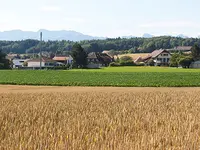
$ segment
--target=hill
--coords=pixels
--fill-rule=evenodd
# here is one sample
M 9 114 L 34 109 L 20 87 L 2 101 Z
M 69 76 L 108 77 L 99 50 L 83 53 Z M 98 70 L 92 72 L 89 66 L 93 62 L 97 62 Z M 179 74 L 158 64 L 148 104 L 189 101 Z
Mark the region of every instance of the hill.
M 29 39 L 35 39 L 35 40 L 39 39 L 39 33 L 42 32 L 43 32 L 44 37 L 42 38 L 46 41 L 51 40 L 62 40 L 79 41 L 86 40 L 101 39 L 105 39 L 101 37 L 95 37 L 87 35 L 85 35 L 81 33 L 74 31 L 68 31 L 64 30 L 56 31 L 51 31 L 43 29 L 40 30 L 36 32 L 30 31 L 28 31 L 16 30 L 0 32 L 0 40 L 15 41 Z

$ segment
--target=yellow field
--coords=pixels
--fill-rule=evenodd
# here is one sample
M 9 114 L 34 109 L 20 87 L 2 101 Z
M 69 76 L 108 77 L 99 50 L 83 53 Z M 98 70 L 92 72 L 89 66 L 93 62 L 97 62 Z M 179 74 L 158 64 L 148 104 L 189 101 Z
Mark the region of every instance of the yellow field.
M 115 149 L 120 150 L 173 149 L 178 149 L 182 150 L 189 149 L 199 149 L 200 143 L 200 88 L 109 88 L 99 87 L 101 88 L 89 87 L 42 87 L 0 86 L 0 149 L 4 150 L 34 150 L 39 149 L 44 150 L 87 149 L 96 150 L 100 149 L 104 150 Z
M 124 56 L 128 56 L 132 57 L 133 60 L 135 60 L 139 57 L 143 57 L 142 58 L 146 57 L 151 53 L 137 53 L 135 54 L 128 54 L 118 55 L 119 59 L 120 58 Z

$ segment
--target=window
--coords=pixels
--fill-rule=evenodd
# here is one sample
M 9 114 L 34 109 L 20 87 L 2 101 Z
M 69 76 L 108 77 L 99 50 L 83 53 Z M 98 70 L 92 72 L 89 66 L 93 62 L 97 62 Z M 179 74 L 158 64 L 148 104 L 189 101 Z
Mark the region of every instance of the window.
M 169 62 L 169 60 L 171 59 L 167 58 L 167 62 Z
M 166 58 L 163 58 L 163 62 L 165 63 L 166 62 Z
M 168 56 L 168 54 L 162 54 L 162 56 Z
M 157 58 L 157 61 L 162 61 L 162 59 L 161 58 Z

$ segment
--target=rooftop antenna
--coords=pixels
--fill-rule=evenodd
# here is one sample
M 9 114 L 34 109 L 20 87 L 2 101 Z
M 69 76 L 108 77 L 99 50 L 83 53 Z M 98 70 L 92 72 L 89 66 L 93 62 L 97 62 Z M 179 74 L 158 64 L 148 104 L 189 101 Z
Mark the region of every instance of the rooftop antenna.
M 40 32 L 40 71 L 42 68 L 42 55 L 41 57 L 42 53 L 41 55 L 42 43 L 42 32 Z

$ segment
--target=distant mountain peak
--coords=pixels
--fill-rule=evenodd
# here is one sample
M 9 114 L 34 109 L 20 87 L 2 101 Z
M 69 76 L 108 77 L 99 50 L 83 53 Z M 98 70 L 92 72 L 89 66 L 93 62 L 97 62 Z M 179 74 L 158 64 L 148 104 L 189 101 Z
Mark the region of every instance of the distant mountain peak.
M 50 40 L 64 40 L 77 41 L 86 40 L 101 39 L 105 39 L 101 37 L 95 37 L 87 35 L 74 31 L 70 30 L 71 31 L 64 30 L 56 31 L 52 31 L 44 29 L 41 29 L 36 32 L 29 31 L 15 30 L 8 31 L 2 32 L 0 32 L 0 40 L 16 41 L 21 40 L 30 39 L 34 39 L 39 40 L 39 32 L 43 32 L 43 38 L 45 41 Z
M 144 33 L 143 36 L 145 38 L 151 38 L 155 36 L 147 33 Z
M 176 36 L 178 37 L 183 38 L 187 38 L 189 37 L 183 34 L 179 34 L 179 35 Z

